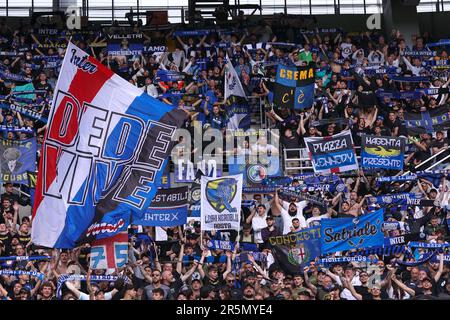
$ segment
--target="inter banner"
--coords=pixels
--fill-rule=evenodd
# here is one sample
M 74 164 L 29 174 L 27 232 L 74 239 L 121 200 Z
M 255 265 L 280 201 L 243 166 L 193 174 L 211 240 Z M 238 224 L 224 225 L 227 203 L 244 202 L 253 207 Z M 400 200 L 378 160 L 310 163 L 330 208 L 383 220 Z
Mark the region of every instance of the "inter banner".
M 361 167 L 366 168 L 379 168 L 390 169 L 403 170 L 403 165 L 405 144 L 405 140 L 401 138 L 388 137 L 382 136 L 362 135 L 361 156 Z
M 150 207 L 144 215 L 142 219 L 133 221 L 133 224 L 147 226 L 171 227 L 181 225 L 187 223 L 188 201 L 188 186 L 166 189 L 159 189 L 152 201 Z
M 346 130 L 338 134 L 327 137 L 314 137 L 304 138 L 307 147 L 309 152 L 309 156 L 313 164 L 314 172 L 319 173 L 336 173 L 354 170 L 358 170 L 358 163 L 354 149 L 353 142 L 350 130 Z
M 135 34 L 119 34 L 107 35 L 108 39 L 107 50 L 109 55 L 116 56 L 131 56 L 138 55 L 142 54 L 143 50 L 143 36 L 140 32 Z
M 384 245 L 384 235 L 382 230 L 383 220 L 383 214 L 384 210 L 380 209 L 372 213 L 353 218 L 344 218 L 322 219 L 321 222 L 321 248 L 322 254 L 331 253 L 339 251 L 365 248 L 380 247 Z
M 158 101 L 115 74 L 111 70 L 71 43 L 69 43 L 55 90 L 49 117 L 49 126 L 45 133 L 33 211 L 32 242 L 38 245 L 57 248 L 72 248 L 82 243 L 113 236 L 127 229 L 131 214 L 137 219 L 141 219 L 156 193 L 174 142 L 171 141 L 176 129 L 181 126 L 186 116 L 183 111 Z
M 0 139 L 0 150 L 1 172 L 1 180 L 3 183 L 28 184 L 28 176 L 27 171 L 36 171 L 36 139 L 32 138 L 33 139 L 21 140 L 10 140 Z
M 314 98 L 315 68 L 311 64 L 307 66 L 295 66 L 291 67 L 279 64 L 277 69 L 276 80 L 274 87 L 274 102 L 277 107 L 288 107 L 296 109 L 304 109 L 313 106 Z
M 242 192 L 243 176 L 242 175 L 232 175 L 220 178 L 212 178 L 204 176 L 201 177 L 201 228 L 206 231 L 230 229 L 239 230 L 240 226 L 240 215 L 242 196 Z
M 444 130 L 441 128 L 450 123 L 450 116 L 449 105 L 445 105 L 443 106 L 418 113 L 409 112 L 405 114 L 405 124 L 409 134 L 413 135 L 417 135 L 423 133 L 432 133 L 438 130 Z

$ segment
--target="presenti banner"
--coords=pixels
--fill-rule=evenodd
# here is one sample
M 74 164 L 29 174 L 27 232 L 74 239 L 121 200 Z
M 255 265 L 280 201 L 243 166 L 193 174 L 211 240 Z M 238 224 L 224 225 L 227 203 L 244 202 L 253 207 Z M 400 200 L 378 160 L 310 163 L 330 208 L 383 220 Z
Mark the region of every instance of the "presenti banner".
M 242 196 L 243 175 L 232 175 L 220 178 L 212 178 L 204 176 L 201 177 L 201 224 L 202 230 L 208 231 L 215 230 L 232 229 L 239 230 L 240 224 L 240 215 Z
M 383 219 L 383 214 L 384 210 L 380 209 L 372 213 L 360 216 L 356 218 L 344 218 L 322 219 L 321 222 L 321 249 L 323 254 L 346 250 L 375 247 L 381 247 L 384 243 L 384 238 L 382 229 Z
M 350 130 L 347 130 L 335 135 L 321 138 L 317 137 L 303 138 L 306 144 L 309 152 L 309 156 L 313 164 L 314 172 L 319 173 L 336 173 L 354 170 L 358 170 L 358 163 L 354 149 L 353 142 Z
M 366 168 L 378 168 L 402 170 L 404 157 L 405 139 L 401 138 L 397 138 L 380 136 L 362 135 L 361 156 L 361 167 Z

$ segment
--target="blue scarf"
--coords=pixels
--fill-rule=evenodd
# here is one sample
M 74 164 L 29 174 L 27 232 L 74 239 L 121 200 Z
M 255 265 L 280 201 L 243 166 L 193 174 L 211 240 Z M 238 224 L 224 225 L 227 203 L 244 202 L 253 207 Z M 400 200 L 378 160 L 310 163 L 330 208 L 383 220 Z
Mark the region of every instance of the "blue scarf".
M 15 132 L 17 132 L 30 133 L 30 134 L 34 132 L 32 127 L 18 127 L 17 126 L 11 127 L 4 125 L 0 125 L 0 131 Z
M 5 80 L 15 81 L 20 82 L 31 82 L 32 80 L 32 79 L 24 77 L 24 76 L 7 72 L 1 71 L 0 72 L 0 77 Z
M 61 299 L 62 289 L 62 285 L 67 281 L 86 281 L 87 276 L 85 275 L 71 274 L 73 275 L 65 274 L 59 277 L 57 281 L 57 297 Z M 108 281 L 113 282 L 122 277 L 117 276 L 99 275 L 98 275 L 91 275 L 89 280 L 100 281 Z M 124 277 L 125 283 L 131 284 L 131 280 L 127 278 L 129 277 Z
M 14 270 L 0 270 L 0 274 L 5 275 L 29 275 L 31 276 L 38 277 L 39 280 L 44 281 L 44 274 L 39 272 L 33 271 Z

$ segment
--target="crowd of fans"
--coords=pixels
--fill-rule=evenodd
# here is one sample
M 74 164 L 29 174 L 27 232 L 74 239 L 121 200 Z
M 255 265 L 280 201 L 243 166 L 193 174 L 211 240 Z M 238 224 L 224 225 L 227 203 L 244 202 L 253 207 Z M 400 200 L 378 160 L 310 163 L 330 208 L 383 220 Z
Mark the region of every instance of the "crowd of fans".
M 346 190 L 321 193 L 325 207 L 306 201 L 284 201 L 278 193 L 246 195 L 254 204 L 242 207 L 241 231 L 201 232 L 199 221 L 183 226 L 159 229 L 133 225 L 129 229 L 129 261 L 125 267 L 114 270 L 91 270 L 89 266 L 90 252 L 89 245 L 70 250 L 46 249 L 31 243 L 31 218 L 21 214 L 19 205 L 27 205 L 27 199 L 17 194 L 12 183 L 5 184 L 1 199 L 0 234 L 0 257 L 47 255 L 47 260 L 0 260 L 2 270 L 27 270 L 43 274 L 0 274 L 0 300 L 105 300 L 116 299 L 161 300 L 166 299 L 189 300 L 272 300 L 325 300 L 434 299 L 450 297 L 449 263 L 442 252 L 419 266 L 403 267 L 395 263 L 395 259 L 404 259 L 404 255 L 371 256 L 376 262 L 337 263 L 327 267 L 314 261 L 294 274 L 283 269 L 272 254 L 269 238 L 315 226 L 323 219 L 339 217 L 357 217 L 370 211 L 366 196 L 405 192 L 422 193 L 425 199 L 440 200 L 432 207 L 385 205 L 385 222 L 399 222 L 399 229 L 384 232 L 387 236 L 423 233 L 427 243 L 447 243 L 449 230 L 447 215 L 450 208 L 448 180 L 446 174 L 436 182 L 421 178 L 416 181 L 377 184 L 375 176 L 394 176 L 400 172 L 391 170 L 362 170 L 341 177 Z M 228 121 L 224 89 L 225 64 L 230 59 L 247 95 L 262 100 L 264 117 L 271 128 L 279 128 L 282 148 L 292 149 L 305 148 L 304 137 L 332 136 L 347 128 L 351 130 L 355 146 L 360 147 L 362 133 L 405 138 L 407 145 L 403 171 L 415 172 L 417 166 L 435 154 L 445 151 L 420 169 L 424 170 L 448 155 L 448 129 L 411 135 L 404 122 L 405 113 L 430 110 L 448 104 L 448 94 L 423 95 L 418 99 L 379 98 L 374 93 L 379 89 L 401 92 L 422 88 L 446 88 L 450 80 L 445 70 L 434 70 L 423 65 L 424 60 L 447 60 L 447 52 L 441 48 L 436 57 L 406 57 L 404 51 L 426 51 L 426 44 L 433 41 L 429 34 L 414 37 L 409 48 L 399 30 L 387 35 L 370 32 L 347 34 L 339 30 L 332 32 L 275 32 L 265 23 L 254 28 L 191 37 L 175 36 L 173 30 L 144 32 L 144 46 L 166 46 L 166 52 L 151 52 L 136 56 L 108 56 L 101 33 L 139 32 L 138 25 L 133 31 L 112 27 L 107 29 L 71 33 L 72 41 L 123 77 L 155 98 L 183 109 L 189 114 L 187 129 L 199 120 L 203 126 L 221 129 L 225 135 Z M 13 31 L 4 20 L 0 24 L 0 93 L 5 103 L 14 103 L 13 88 L 30 83 L 38 90 L 30 107 L 46 118 L 69 35 L 43 36 L 26 25 Z M 316 68 L 315 103 L 311 108 L 300 110 L 276 107 L 272 100 L 276 69 L 279 63 L 290 65 L 314 64 Z M 33 134 L 3 130 L 3 139 L 15 140 L 36 137 L 39 146 L 42 142 L 47 123 L 14 111 L 1 109 L 0 120 L 5 127 L 32 127 Z M 58 293 L 58 278 L 65 274 L 121 275 L 116 281 L 66 281 Z M 394 82 L 387 74 L 365 71 L 379 68 L 395 68 L 401 76 L 430 76 L 430 80 L 421 82 Z M 210 239 L 228 240 L 237 244 L 233 251 L 208 249 L 206 243 Z M 158 70 L 171 70 L 184 76 L 180 81 L 158 81 Z M 249 242 L 256 245 L 264 260 L 240 248 Z M 449 161 L 444 161 L 432 169 L 446 169 Z M 372 95 L 371 106 L 361 102 Z M 8 73 L 21 76 L 12 80 Z M 162 241 L 156 232 L 164 233 Z M 293 186 L 303 182 L 294 180 Z

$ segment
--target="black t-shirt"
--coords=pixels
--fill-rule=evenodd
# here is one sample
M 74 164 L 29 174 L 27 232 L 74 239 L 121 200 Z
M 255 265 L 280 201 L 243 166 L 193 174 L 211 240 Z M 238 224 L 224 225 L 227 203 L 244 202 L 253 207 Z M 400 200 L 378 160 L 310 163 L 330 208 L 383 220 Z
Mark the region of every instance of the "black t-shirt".
M 393 123 L 389 118 L 384 121 L 385 128 L 386 127 L 392 132 L 393 132 L 395 127 L 400 128 L 401 124 L 401 120 L 400 122 L 399 119 L 396 119 Z
M 209 285 L 215 287 L 213 288 L 217 288 L 221 287 L 225 285 L 225 281 L 224 281 L 222 276 L 220 273 L 218 276 L 218 279 L 214 281 L 215 280 L 210 279 L 208 275 L 205 276 L 203 280 L 204 284 L 204 286 L 208 286 Z
M 372 300 L 372 295 L 369 291 L 369 288 L 365 286 L 354 286 L 356 292 L 362 296 L 362 300 Z
M 361 138 L 362 134 L 370 134 L 370 129 L 366 127 L 362 129 L 361 130 L 358 126 L 354 126 L 351 130 L 353 142 L 354 142 L 355 146 L 361 146 Z
M 16 236 L 18 237 L 19 241 L 22 246 L 26 246 L 31 240 L 31 236 L 30 234 L 26 235 L 22 235 L 18 234 Z
M 10 251 L 10 246 L 13 235 L 9 232 L 8 232 L 4 234 L 0 234 L 0 240 L 3 244 L 4 245 L 6 250 L 5 250 L 4 254 L 6 254 L 6 252 Z M 3 218 L 2 216 L 1 218 Z M 1 220 L 0 222 L 1 224 Z
M 288 138 L 285 136 L 282 137 L 282 144 L 285 149 L 298 149 L 300 146 L 300 138 L 297 132 L 292 132 L 292 136 L 289 138 Z M 287 157 L 292 158 L 299 157 L 298 152 L 292 151 L 288 151 L 287 153 Z

